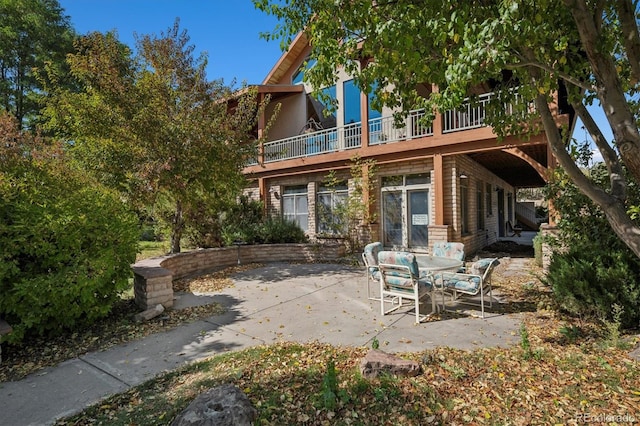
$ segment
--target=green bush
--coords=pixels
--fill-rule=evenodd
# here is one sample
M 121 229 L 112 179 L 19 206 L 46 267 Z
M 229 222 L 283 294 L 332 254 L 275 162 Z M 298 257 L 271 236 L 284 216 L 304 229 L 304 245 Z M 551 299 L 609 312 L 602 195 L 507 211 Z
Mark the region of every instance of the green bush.
M 561 217 L 557 223 L 559 231 L 558 237 L 548 241 L 554 245 L 554 252 L 549 268 L 546 280 L 553 288 L 555 298 L 560 306 L 574 315 L 594 315 L 606 321 L 617 320 L 613 316 L 613 306 L 617 305 L 624 309 L 619 322 L 625 327 L 637 327 L 640 319 L 640 260 L 612 230 L 602 209 L 596 205 L 577 188 L 561 169 L 557 169 L 545 190 L 546 196 L 553 200 L 553 205 Z M 589 174 L 595 184 L 606 190 L 609 183 L 609 173 L 604 163 L 598 163 L 589 170 Z M 627 202 L 630 207 L 640 205 L 640 186 L 635 183 L 632 175 L 628 174 Z
M 308 239 L 304 232 L 298 225 L 296 222 L 280 217 L 268 217 L 263 223 L 260 229 L 260 238 L 262 242 L 267 244 L 288 243 L 303 243 L 308 241 Z
M 543 237 L 541 233 L 538 233 L 533 239 L 534 254 L 536 263 L 539 267 L 543 265 L 543 256 L 542 249 Z
M 58 161 L 37 162 L 24 159 L 13 164 L 5 163 L 0 170 L 0 245 L 3 249 L 0 259 L 0 313 L 13 327 L 13 332 L 4 339 L 17 343 L 30 333 L 42 335 L 73 329 L 89 324 L 107 315 L 122 290 L 128 289 L 131 273 L 130 264 L 135 261 L 139 233 L 138 218 L 127 209 L 117 195 Z
M 623 327 L 637 327 L 640 320 L 640 260 L 630 250 L 623 247 L 608 247 L 605 251 L 598 241 L 591 242 L 581 242 L 570 246 L 567 251 L 555 253 L 550 263 L 546 281 L 553 289 L 554 298 L 562 308 L 574 315 L 589 316 L 610 321 L 614 320 L 613 313 L 613 305 L 620 305 L 623 309 L 620 320 Z

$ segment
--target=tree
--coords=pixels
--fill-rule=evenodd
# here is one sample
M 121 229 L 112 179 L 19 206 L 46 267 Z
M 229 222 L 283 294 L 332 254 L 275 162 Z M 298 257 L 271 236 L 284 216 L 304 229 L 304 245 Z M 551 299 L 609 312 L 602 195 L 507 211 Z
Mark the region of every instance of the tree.
M 16 118 L 21 125 L 27 124 L 32 127 L 40 109 L 39 99 L 41 95 L 42 85 L 37 78 L 38 71 L 44 69 L 45 65 L 60 70 L 64 68 L 66 54 L 72 52 L 72 45 L 75 34 L 57 0 L 0 0 L 0 72 L 0 106 Z
M 101 185 L 67 160 L 62 145 L 19 130 L 17 121 L 5 113 L 0 113 L 0 247 L 0 315 L 13 324 L 13 332 L 6 338 L 17 343 L 28 333 L 47 334 L 87 325 L 107 315 L 124 290 L 130 287 L 131 269 L 138 248 L 139 230 L 137 217 L 122 201 L 118 193 Z
M 312 48 L 311 57 L 317 60 L 316 65 L 305 72 L 305 78 L 316 88 L 334 83 L 337 67 L 351 73 L 362 90 L 374 88 L 378 105 L 402 108 L 404 112 L 414 108 L 445 110 L 459 106 L 474 85 L 489 81 L 497 82 L 493 114 L 488 120 L 500 137 L 509 133 L 523 136 L 544 129 L 554 156 L 576 186 L 602 209 L 612 229 L 636 255 L 640 258 L 640 226 L 628 213 L 636 208 L 629 203 L 627 195 L 628 177 L 640 183 L 640 134 L 638 130 L 638 92 L 640 81 L 640 38 L 638 30 L 637 2 L 630 0 L 565 0 L 561 2 L 545 0 L 524 0 L 514 1 L 476 0 L 467 2 L 432 0 L 337 1 L 315 0 L 301 2 L 254 0 L 255 6 L 278 17 L 282 23 L 266 38 L 282 38 L 284 46 L 300 31 L 306 32 Z M 595 184 L 575 164 L 576 142 L 571 140 L 569 128 L 558 126 L 550 107 L 553 95 L 566 90 L 571 105 L 586 127 L 600 152 L 609 172 L 609 184 L 605 190 Z M 613 132 L 615 144 L 609 145 L 586 106 L 599 102 Z M 427 98 L 419 96 L 417 88 L 423 83 L 436 84 L 440 91 Z M 535 112 L 525 102 L 515 103 L 515 96 L 534 101 Z M 503 107 L 507 103 L 514 105 L 518 113 L 506 113 Z
M 181 251 L 180 243 L 186 222 L 205 200 L 216 200 L 223 206 L 243 189 L 242 168 L 249 156 L 255 153 L 255 142 L 251 132 L 257 120 L 256 95 L 250 91 L 236 97 L 221 80 L 207 81 L 205 70 L 207 63 L 206 55 L 195 58 L 186 31 L 181 31 L 177 22 L 160 36 L 142 36 L 137 39 L 137 57 L 132 57 L 130 49 L 118 42 L 116 34 L 89 34 L 77 43 L 77 51 L 68 58 L 71 71 L 82 91 L 59 90 L 49 99 L 47 114 L 49 125 L 74 143 L 74 150 L 85 167 L 98 175 L 102 181 L 119 188 L 131 200 L 149 208 L 155 215 L 167 222 L 171 230 L 171 253 Z M 229 101 L 235 102 L 231 111 Z

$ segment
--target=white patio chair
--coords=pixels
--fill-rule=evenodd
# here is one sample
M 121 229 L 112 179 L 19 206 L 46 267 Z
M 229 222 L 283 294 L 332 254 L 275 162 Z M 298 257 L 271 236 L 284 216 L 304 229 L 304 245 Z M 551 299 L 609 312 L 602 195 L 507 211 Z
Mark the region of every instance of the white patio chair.
M 380 242 L 373 242 L 365 246 L 362 255 L 363 262 L 366 268 L 367 286 L 367 298 L 371 300 L 380 300 L 376 297 L 372 297 L 370 284 L 372 282 L 379 283 L 380 275 L 378 265 L 378 253 L 382 250 L 383 246 Z
M 489 307 L 492 307 L 492 297 L 491 276 L 494 269 L 499 263 L 498 258 L 483 258 L 473 263 L 469 269 L 469 273 L 460 273 L 442 272 L 436 281 L 436 285 L 443 294 L 443 310 L 446 310 L 445 293 L 450 293 L 452 301 L 456 301 L 461 298 L 467 296 L 475 296 L 480 295 L 481 317 L 484 318 L 484 296 L 487 291 L 489 295 Z M 469 302 L 459 302 L 463 304 Z
M 415 319 L 418 324 L 428 316 L 421 316 L 419 311 L 420 301 L 424 296 L 430 296 L 432 303 L 432 313 L 436 312 L 437 307 L 434 296 L 434 288 L 431 274 L 420 277 L 420 272 L 418 268 L 417 262 L 414 254 L 408 252 L 386 251 L 381 251 L 378 255 L 378 263 L 380 274 L 380 291 L 381 313 L 383 316 L 396 310 L 403 306 L 403 300 L 408 299 L 414 303 L 415 307 Z M 389 309 L 385 309 L 385 303 L 391 303 L 393 306 Z

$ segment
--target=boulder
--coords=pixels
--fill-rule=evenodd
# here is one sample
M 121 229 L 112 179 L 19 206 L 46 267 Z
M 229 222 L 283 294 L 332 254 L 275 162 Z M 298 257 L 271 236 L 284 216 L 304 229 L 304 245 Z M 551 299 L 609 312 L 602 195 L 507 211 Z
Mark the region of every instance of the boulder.
M 377 377 L 381 374 L 389 374 L 397 376 L 412 377 L 419 375 L 421 372 L 421 368 L 419 362 L 403 359 L 391 354 L 386 353 L 380 350 L 372 349 L 366 355 L 360 362 L 360 370 L 363 377 L 368 378 L 373 378 Z
M 154 318 L 162 314 L 165 310 L 163 305 L 159 304 L 152 308 L 148 309 L 135 315 L 134 320 L 137 324 Z
M 200 395 L 192 401 L 186 409 L 175 418 L 171 424 L 173 426 L 251 426 L 257 418 L 257 411 L 251 404 L 247 396 L 238 388 L 231 384 L 225 384 L 210 389 Z

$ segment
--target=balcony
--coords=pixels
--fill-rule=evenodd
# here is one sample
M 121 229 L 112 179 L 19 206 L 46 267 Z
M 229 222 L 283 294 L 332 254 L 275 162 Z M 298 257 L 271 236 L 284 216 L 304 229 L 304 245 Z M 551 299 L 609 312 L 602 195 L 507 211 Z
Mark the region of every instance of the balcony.
M 315 156 L 330 153 L 360 148 L 362 144 L 362 123 L 352 123 L 347 125 L 303 134 L 265 143 L 262 148 L 264 155 L 264 164 L 292 159 Z M 425 115 L 425 110 L 415 110 L 410 112 L 403 122 L 395 123 L 392 116 L 382 117 L 369 120 L 369 145 L 372 146 L 433 136 L 433 126 L 424 126 L 423 119 Z M 461 108 L 444 112 L 441 117 L 443 134 L 471 130 L 485 126 L 485 120 L 488 102 L 495 96 L 492 92 L 481 95 L 474 103 L 466 102 Z M 259 164 L 254 160 L 248 166 Z M 506 104 L 505 109 L 511 108 Z

